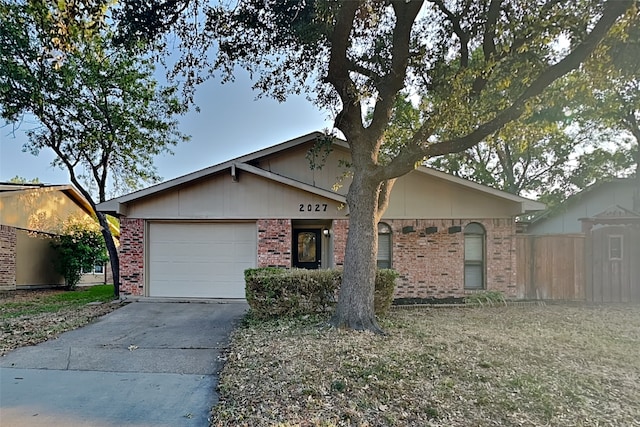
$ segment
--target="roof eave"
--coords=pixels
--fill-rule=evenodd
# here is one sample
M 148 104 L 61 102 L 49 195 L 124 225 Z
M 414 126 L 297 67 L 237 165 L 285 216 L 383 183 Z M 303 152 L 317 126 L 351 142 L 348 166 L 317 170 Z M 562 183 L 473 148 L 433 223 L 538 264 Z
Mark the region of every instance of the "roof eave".
M 123 216 L 127 216 L 128 211 L 127 204 L 118 202 L 116 199 L 113 199 L 96 205 L 96 210 L 100 212 L 105 213 L 117 217 Z
M 232 167 L 235 164 L 247 163 L 256 159 L 270 155 L 310 141 L 325 134 L 315 131 L 291 140 L 244 155 L 179 177 L 164 182 L 115 198 L 100 204 L 101 208 L 98 211 L 105 211 L 103 206 L 107 203 L 113 201 L 124 204 L 128 202 L 147 197 L 183 184 L 201 179 Z M 337 145 L 344 146 L 343 141 L 337 140 Z

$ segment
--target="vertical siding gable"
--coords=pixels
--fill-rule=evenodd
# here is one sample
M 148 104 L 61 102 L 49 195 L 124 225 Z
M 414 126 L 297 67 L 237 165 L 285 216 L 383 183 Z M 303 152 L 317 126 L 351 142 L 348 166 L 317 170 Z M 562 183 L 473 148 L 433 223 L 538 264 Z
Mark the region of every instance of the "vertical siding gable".
M 346 209 L 340 209 L 341 203 L 243 171 L 238 173 L 238 182 L 233 182 L 228 170 L 189 185 L 184 185 L 174 190 L 130 204 L 128 216 L 132 218 L 157 219 L 244 219 L 269 218 L 323 218 L 344 217 Z M 311 212 L 306 208 L 311 205 Z M 301 212 L 300 205 L 305 206 Z M 319 211 L 315 209 L 319 203 Z
M 328 155 L 322 167 L 312 169 L 307 154 L 313 146 L 313 142 L 309 142 L 292 148 L 288 150 L 276 153 L 258 160 L 255 165 L 263 169 L 316 187 L 346 195 L 351 179 L 342 177 L 348 172 L 343 163 L 350 161 L 350 154 L 343 148 L 338 146 L 334 146 Z M 343 184 L 336 190 L 335 186 L 339 183 Z
M 473 218 L 510 217 L 521 213 L 520 203 L 503 199 L 451 182 L 434 177 L 418 171 L 413 171 L 397 180 L 392 190 L 389 206 L 383 218 L 433 218 L 448 219 Z

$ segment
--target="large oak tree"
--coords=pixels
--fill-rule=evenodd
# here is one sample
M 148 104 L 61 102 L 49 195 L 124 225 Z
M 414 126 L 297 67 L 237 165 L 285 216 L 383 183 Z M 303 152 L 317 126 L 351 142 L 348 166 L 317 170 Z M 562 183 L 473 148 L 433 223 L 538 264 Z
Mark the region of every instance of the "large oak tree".
M 373 297 L 377 241 L 376 225 L 386 208 L 395 179 L 413 170 L 424 159 L 468 149 L 537 105 L 539 96 L 556 80 L 574 71 L 592 54 L 613 25 L 627 13 L 636 13 L 634 1 L 488 0 L 422 0 L 282 1 L 242 0 L 231 6 L 198 7 L 198 3 L 185 0 L 147 1 L 142 9 L 136 1 L 124 2 L 122 40 L 154 39 L 171 27 L 182 39 L 185 54 L 179 64 L 188 79 L 199 80 L 189 66 L 201 64 L 202 56 L 192 54 L 199 45 L 203 53 L 214 44 L 217 52 L 212 65 L 231 79 L 236 65 L 246 68 L 256 79 L 255 88 L 283 101 L 288 94 L 305 92 L 322 107 L 335 108 L 335 127 L 345 135 L 351 151 L 353 178 L 348 190 L 349 224 L 343 279 L 337 308 L 331 322 L 336 326 L 380 332 L 373 311 Z M 425 96 L 432 101 L 421 112 L 420 123 L 400 147 L 386 148 L 385 134 L 398 96 Z M 206 12 L 206 19 L 182 18 L 173 12 L 178 8 Z M 196 25 L 205 21 L 204 29 Z

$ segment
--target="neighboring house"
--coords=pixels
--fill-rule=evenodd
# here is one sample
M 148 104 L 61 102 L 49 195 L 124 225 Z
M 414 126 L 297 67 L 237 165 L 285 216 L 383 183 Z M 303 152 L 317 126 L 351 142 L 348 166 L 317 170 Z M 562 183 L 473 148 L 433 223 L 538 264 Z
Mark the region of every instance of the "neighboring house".
M 21 184 L 0 183 L 0 289 L 11 289 L 31 287 L 56 286 L 64 284 L 64 278 L 55 271 L 52 260 L 56 253 L 50 246 L 50 237 L 59 232 L 63 224 L 71 219 L 78 220 L 93 220 L 93 210 L 84 197 L 72 185 Z M 96 276 L 93 272 L 82 277 L 81 284 L 104 283 L 106 278 L 104 273 Z
M 600 182 L 567 199 L 563 204 L 544 214 L 529 224 L 519 246 L 519 258 L 522 263 L 519 267 L 519 282 L 525 289 L 525 297 L 547 299 L 580 300 L 592 302 L 640 302 L 640 212 L 633 212 L 633 201 L 638 182 L 634 177 Z
M 120 217 L 121 231 L 120 243 L 121 291 L 125 294 L 164 297 L 200 297 L 245 298 L 243 270 L 258 266 L 277 266 L 289 268 L 330 268 L 343 266 L 348 226 L 348 212 L 345 197 L 350 181 L 346 168 L 350 157 L 345 141 L 334 142 L 322 168 L 311 169 L 308 158 L 320 133 L 312 133 L 290 141 L 195 172 L 100 204 L 97 209 Z M 378 265 L 398 270 L 400 275 L 395 298 L 434 298 L 457 297 L 482 289 L 497 289 L 512 297 L 517 296 L 515 277 L 515 216 L 528 211 L 543 209 L 545 205 L 423 167 L 396 180 L 389 205 L 378 227 L 379 238 Z M 324 157 L 321 149 L 316 163 Z
M 526 233 L 534 235 L 555 234 L 565 234 L 582 233 L 582 227 L 580 219 L 595 216 L 612 206 L 618 206 L 629 210 L 633 210 L 633 194 L 638 182 L 634 178 L 614 179 L 610 181 L 601 181 L 570 197 L 559 206 L 542 215 L 526 227 Z

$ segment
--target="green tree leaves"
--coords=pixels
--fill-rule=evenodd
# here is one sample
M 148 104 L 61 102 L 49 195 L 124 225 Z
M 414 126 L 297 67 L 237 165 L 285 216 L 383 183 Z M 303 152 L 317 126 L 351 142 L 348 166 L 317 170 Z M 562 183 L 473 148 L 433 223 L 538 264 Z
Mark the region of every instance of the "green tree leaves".
M 108 259 L 106 252 L 106 247 L 101 234 L 94 228 L 87 227 L 80 223 L 75 223 L 67 226 L 61 235 L 54 237 L 50 244 L 57 251 L 57 256 L 54 260 L 55 270 L 65 278 L 65 284 L 68 288 L 73 289 L 81 279 L 83 270 L 87 271 L 92 270 L 94 265 L 99 264 L 104 264 Z
M 27 130 L 29 141 L 24 148 L 36 155 L 43 149 L 51 149 L 57 157 L 52 164 L 68 170 L 71 181 L 95 209 L 96 202 L 106 201 L 108 188 L 121 192 L 136 189 L 145 184 L 156 182 L 159 178 L 153 163 L 154 156 L 169 152 L 172 146 L 189 138 L 179 131 L 176 116 L 186 112 L 186 105 L 178 98 L 176 86 L 160 87 L 153 75 L 154 69 L 150 60 L 135 53 L 114 45 L 112 33 L 105 24 L 107 3 L 97 0 L 47 2 L 26 0 L 20 1 L 0 0 L 0 115 L 9 122 L 20 123 L 24 117 L 35 118 L 39 125 Z M 105 215 L 97 213 L 114 271 L 115 290 L 118 295 L 118 257 Z

